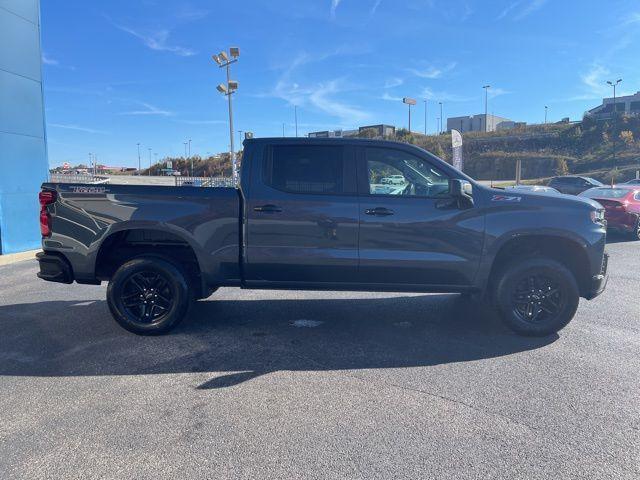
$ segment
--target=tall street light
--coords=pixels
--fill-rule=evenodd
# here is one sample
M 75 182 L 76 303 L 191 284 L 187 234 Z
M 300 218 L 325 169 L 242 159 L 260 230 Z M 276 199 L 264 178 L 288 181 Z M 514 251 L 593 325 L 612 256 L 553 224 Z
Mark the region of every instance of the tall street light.
M 220 84 L 217 86 L 217 90 L 228 98 L 229 123 L 230 145 L 230 154 L 232 165 L 232 174 L 234 183 L 237 184 L 238 177 L 236 157 L 234 147 L 234 133 L 233 124 L 232 101 L 232 94 L 238 90 L 238 82 L 231 80 L 230 73 L 230 65 L 238 60 L 239 54 L 239 47 L 231 47 L 229 50 L 230 59 L 226 52 L 222 51 L 217 55 L 213 55 L 212 58 L 220 68 L 226 68 L 226 84 Z
M 411 106 L 416 104 L 417 103 L 415 99 L 407 97 L 404 97 L 402 101 L 403 103 L 408 105 L 408 130 L 410 134 L 411 132 Z
M 140 175 L 141 169 L 141 161 L 140 148 L 140 144 L 138 141 L 137 145 L 138 161 L 138 175 Z
M 617 168 L 616 153 L 616 142 L 617 120 L 617 115 L 616 92 L 616 88 L 619 83 L 623 80 L 621 78 L 614 81 L 607 81 L 607 84 L 613 87 L 613 118 L 614 122 L 613 131 L 613 163 L 612 186 L 613 186 Z
M 152 158 L 152 149 L 150 148 L 148 148 L 149 156 L 149 168 L 148 175 L 149 177 L 151 172 Z
M 441 102 L 439 102 L 440 110 L 440 132 L 438 133 L 442 133 L 443 129 L 443 123 L 444 119 L 443 114 L 443 103 Z
M 545 105 L 544 110 L 545 108 L 544 124 L 547 124 L 547 118 L 548 110 L 548 106 Z
M 426 137 L 427 133 L 427 101 L 425 98 L 424 103 L 424 134 Z
M 191 174 L 192 178 L 194 176 L 193 159 L 191 155 L 191 144 L 192 140 L 190 138 L 188 141 L 188 157 L 190 161 Z
M 490 85 L 486 85 L 482 87 L 485 91 L 485 132 L 488 132 L 488 91 L 491 87 Z

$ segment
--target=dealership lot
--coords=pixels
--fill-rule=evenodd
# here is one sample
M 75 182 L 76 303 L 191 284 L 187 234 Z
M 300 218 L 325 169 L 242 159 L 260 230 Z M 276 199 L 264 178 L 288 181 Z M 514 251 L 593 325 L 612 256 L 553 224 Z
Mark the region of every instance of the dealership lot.
M 507 331 L 489 312 L 452 295 L 246 291 L 225 288 L 195 306 L 188 319 L 172 334 L 164 337 L 138 337 L 120 329 L 111 319 L 104 299 L 105 287 L 52 284 L 36 280 L 34 260 L 0 267 L 0 478 L 154 478 L 163 477 L 264 478 L 639 478 L 640 474 L 640 299 L 640 243 L 614 240 L 609 244 L 611 277 L 605 294 L 591 302 L 583 301 L 573 322 L 557 336 L 542 339 L 520 338 Z

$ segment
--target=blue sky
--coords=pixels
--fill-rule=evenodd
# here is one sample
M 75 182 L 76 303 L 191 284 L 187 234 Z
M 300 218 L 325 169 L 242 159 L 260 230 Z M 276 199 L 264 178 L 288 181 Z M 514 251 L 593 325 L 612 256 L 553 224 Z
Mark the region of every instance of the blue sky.
M 611 93 L 604 81 L 621 77 L 620 94 L 640 91 L 640 3 L 636 0 L 496 0 L 492 1 L 414 0 L 258 0 L 249 1 L 113 0 L 108 2 L 42 0 L 42 35 L 47 128 L 50 164 L 88 162 L 88 152 L 97 154 L 99 163 L 111 165 L 137 165 L 136 143 L 141 142 L 143 165 L 149 161 L 148 148 L 152 148 L 152 158 L 184 154 L 183 141 L 192 138 L 192 153 L 204 155 L 229 149 L 226 99 L 214 89 L 223 79 L 223 71 L 217 68 L 209 56 L 233 45 L 241 48 L 241 59 L 233 67 L 232 75 L 241 85 L 234 99 L 235 130 L 252 130 L 256 136 L 281 136 L 284 122 L 287 135 L 294 135 L 294 106 L 298 105 L 299 133 L 380 123 L 407 126 L 407 114 L 401 98 L 406 95 L 420 100 L 411 125 L 414 130 L 424 130 L 423 98 L 428 100 L 428 131 L 436 130 L 437 102 L 443 101 L 445 117 L 484 112 L 483 85 L 490 84 L 489 112 L 533 124 L 544 120 L 544 105 L 548 105 L 550 121 L 568 116 L 575 120 Z

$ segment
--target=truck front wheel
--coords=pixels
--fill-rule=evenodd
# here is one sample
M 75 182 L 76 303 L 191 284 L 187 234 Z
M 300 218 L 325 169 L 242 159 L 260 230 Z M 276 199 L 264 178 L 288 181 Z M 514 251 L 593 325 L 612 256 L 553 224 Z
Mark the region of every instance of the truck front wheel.
M 563 265 L 553 260 L 545 258 L 533 258 L 513 263 L 503 270 L 496 284 L 495 300 L 504 322 L 517 333 L 530 336 L 545 336 L 557 332 L 569 323 L 575 314 L 579 301 L 579 290 L 573 274 Z
M 167 332 L 178 324 L 187 313 L 191 298 L 185 275 L 180 269 L 168 261 L 155 257 L 141 257 L 126 262 L 116 271 L 109 282 L 107 290 L 107 302 L 114 319 L 125 329 L 134 333 L 142 335 L 162 334 Z

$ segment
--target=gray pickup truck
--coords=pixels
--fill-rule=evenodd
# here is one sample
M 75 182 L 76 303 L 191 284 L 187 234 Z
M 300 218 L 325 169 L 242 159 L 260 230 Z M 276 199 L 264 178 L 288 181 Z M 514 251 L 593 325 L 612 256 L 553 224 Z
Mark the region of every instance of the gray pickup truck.
M 278 138 L 245 140 L 239 188 L 43 184 L 40 196 L 43 252 L 39 253 L 40 278 L 54 282 L 96 284 L 108 280 L 107 301 L 115 320 L 126 329 L 139 334 L 166 333 L 184 317 L 192 300 L 209 297 L 217 288 L 345 290 L 411 292 L 453 292 L 492 303 L 505 322 L 520 335 L 546 335 L 562 329 L 575 315 L 580 296 L 590 300 L 603 291 L 607 281 L 606 228 L 603 209 L 591 200 L 561 195 L 549 196 L 487 188 L 426 151 L 407 144 L 375 140 Z

